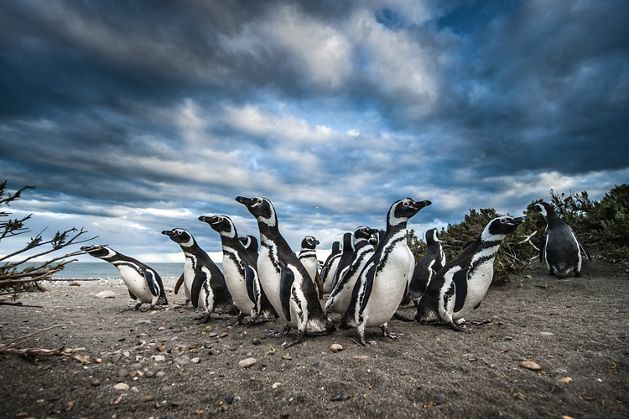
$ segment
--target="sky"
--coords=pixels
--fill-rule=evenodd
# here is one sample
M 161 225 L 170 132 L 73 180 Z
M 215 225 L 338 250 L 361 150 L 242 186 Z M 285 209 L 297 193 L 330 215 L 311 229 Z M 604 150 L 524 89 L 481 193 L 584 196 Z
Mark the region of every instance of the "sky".
M 255 220 L 234 198 L 239 195 L 268 197 L 275 205 L 282 233 L 296 252 L 304 235 L 315 235 L 324 249 L 361 224 L 384 229 L 386 212 L 394 201 L 406 197 L 434 202 L 408 224 L 421 235 L 425 230 L 461 221 L 470 208 L 495 207 L 500 213 L 520 214 L 533 199 L 548 197 L 550 188 L 562 192 L 587 190 L 596 200 L 615 185 L 629 182 L 629 5 L 621 0 L 491 1 L 224 1 L 128 2 L 7 0 L 0 15 L 0 172 L 12 190 L 24 185 L 37 185 L 11 206 L 14 217 L 32 213 L 31 232 L 84 226 L 101 243 L 144 261 L 183 261 L 182 252 L 160 231 L 176 227 L 188 229 L 207 252 L 220 252 L 219 235 L 197 219 L 199 215 L 224 214 L 233 218 L 239 234 L 258 234 Z M 0 256 L 23 243 L 23 238 L 0 241 Z

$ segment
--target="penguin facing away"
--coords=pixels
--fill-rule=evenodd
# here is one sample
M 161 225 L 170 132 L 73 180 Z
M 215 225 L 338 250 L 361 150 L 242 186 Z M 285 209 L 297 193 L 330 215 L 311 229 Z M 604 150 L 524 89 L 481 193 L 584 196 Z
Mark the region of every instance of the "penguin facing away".
M 324 314 L 318 298 L 316 289 L 306 270 L 279 231 L 277 215 L 273 205 L 267 198 L 255 197 L 250 198 L 239 196 L 235 200 L 244 205 L 257 220 L 260 234 L 261 246 L 257 263 L 259 278 L 263 288 L 280 318 L 288 327 L 296 327 L 298 331 L 297 338 L 291 342 L 285 342 L 284 347 L 288 347 L 300 341 L 304 335 L 312 335 L 329 334 L 336 329 L 334 325 Z
M 217 306 L 222 306 L 229 310 L 233 307 L 233 302 L 226 285 L 224 277 L 217 265 L 212 261 L 210 257 L 197 243 L 191 233 L 183 229 L 175 228 L 175 229 L 162 231 L 162 234 L 166 235 L 173 241 L 179 244 L 185 256 L 184 271 L 183 275 L 184 279 L 184 287 L 190 295 L 190 300 L 194 308 L 202 308 L 206 314 L 200 319 L 204 322 L 209 321 L 210 315 Z
M 378 234 L 378 230 L 363 226 L 359 226 L 353 233 L 353 245 L 354 251 L 352 260 L 347 269 L 345 269 L 340 273 L 336 284 L 325 304 L 325 313 L 333 312 L 342 313 L 346 312 L 350 303 L 354 286 L 363 268 L 371 256 L 375 251 L 372 240 L 374 235 Z
M 552 205 L 543 201 L 535 204 L 534 208 L 545 218 L 546 224 L 544 243 L 540 251 L 540 261 L 545 263 L 550 275 L 554 275 L 558 278 L 564 278 L 568 276 L 572 273 L 577 277 L 581 276 L 582 258 L 582 252 L 591 262 L 591 258 L 589 253 L 580 242 L 569 225 L 556 214 Z
M 340 242 L 335 240 L 332 244 L 331 252 L 326 259 L 321 269 L 320 274 L 322 280 L 324 293 L 328 293 L 332 291 L 333 285 L 333 278 L 340 260 L 341 254 Z
M 458 331 L 464 330 L 463 324 L 465 315 L 469 314 L 471 310 L 479 307 L 492 281 L 494 268 L 494 259 L 504 238 L 517 229 L 518 225 L 525 221 L 527 217 L 519 217 L 503 216 L 492 219 L 486 226 L 476 241 L 467 246 L 457 257 L 448 263 L 431 279 L 426 291 L 417 304 L 415 319 L 421 323 L 440 322 L 446 323 L 452 329 Z
M 139 310 L 143 303 L 150 304 L 150 310 L 157 304 L 162 305 L 168 304 L 162 280 L 158 273 L 153 269 L 147 265 L 142 263 L 135 259 L 118 252 L 106 246 L 100 245 L 94 245 L 90 246 L 82 246 L 81 250 L 95 257 L 110 263 L 118 269 L 121 277 L 128 289 L 130 297 L 134 300 L 139 300 L 134 309 Z
M 365 328 L 371 326 L 380 326 L 384 335 L 393 339 L 398 338 L 388 330 L 388 321 L 392 318 L 405 294 L 414 266 L 414 258 L 407 243 L 407 232 L 406 227 L 409 219 L 418 213 L 422 208 L 431 205 L 431 201 L 414 201 L 411 197 L 394 202 L 387 213 L 387 231 L 381 239 L 377 249 L 364 267 L 357 283 L 357 299 L 349 326 L 356 326 L 361 344 L 365 345 Z
M 257 273 L 256 260 L 252 258 L 252 248 L 248 251 L 240 240 L 234 223 L 228 216 L 200 216 L 199 220 L 208 224 L 214 230 L 220 234 L 223 254 L 223 268 L 226 285 L 236 306 L 240 311 L 237 321 L 240 325 L 245 315 L 250 315 L 250 324 L 254 324 L 257 318 L 262 314 L 265 319 L 275 318 L 277 315 L 267 298 L 261 286 Z M 252 243 L 251 238 L 245 236 L 248 246 Z
M 332 278 L 332 289 L 334 289 L 339 280 L 344 274 L 344 273 L 350 266 L 354 257 L 354 252 L 355 252 L 353 240 L 353 234 L 349 232 L 343 234 L 343 243 L 342 252 L 336 269 Z
M 319 293 L 319 299 L 323 299 L 323 284 L 319 272 L 319 261 L 316 254 L 316 246 L 321 243 L 314 236 L 305 236 L 301 243 L 301 248 L 298 257 L 301 262 L 306 269 L 317 288 Z
M 425 238 L 427 246 L 426 251 L 415 265 L 413 276 L 409 285 L 409 289 L 401 305 L 405 305 L 411 303 L 416 304 L 426 290 L 431 279 L 446 263 L 446 256 L 443 250 L 442 243 L 438 237 L 438 230 L 435 228 L 426 231 Z

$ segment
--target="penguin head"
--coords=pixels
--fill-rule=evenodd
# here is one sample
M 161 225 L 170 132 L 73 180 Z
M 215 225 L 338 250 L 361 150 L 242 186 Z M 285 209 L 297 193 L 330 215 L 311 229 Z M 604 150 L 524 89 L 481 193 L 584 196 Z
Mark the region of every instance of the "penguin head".
M 340 253 L 340 242 L 338 241 L 334 241 L 332 244 L 332 246 L 331 253 L 334 254 Z
M 427 245 L 433 244 L 435 243 L 439 243 L 440 241 L 438 238 L 438 230 L 437 228 L 433 228 L 426 231 L 425 236 Z
M 343 252 L 346 253 L 353 252 L 354 250 L 353 242 L 352 237 L 352 233 L 346 232 L 343 236 Z
M 553 209 L 552 205 L 543 201 L 539 201 L 541 202 L 534 204 L 534 209 L 541 214 L 544 218 L 545 219 L 547 219 L 549 215 L 554 213 L 554 209 Z
M 319 246 L 320 242 L 313 236 L 305 236 L 301 243 L 301 247 L 305 249 L 315 249 L 318 244 Z
M 258 251 L 258 242 L 256 237 L 251 235 L 248 235 L 243 237 L 239 237 L 239 239 L 243 245 L 245 249 L 256 252 Z
M 86 246 L 80 247 L 81 251 L 85 252 L 91 255 L 91 256 L 106 260 L 113 257 L 118 253 L 111 249 L 105 245 L 93 245 L 91 246 Z
M 520 217 L 503 216 L 492 219 L 486 226 L 481 235 L 481 241 L 493 241 L 502 240 L 507 235 L 515 231 L 522 222 L 526 221 L 527 217 Z
M 415 201 L 410 198 L 404 198 L 393 203 L 388 212 L 387 219 L 388 226 L 395 226 L 403 222 L 405 222 L 418 213 L 424 207 L 431 205 L 431 201 L 427 200 L 421 201 Z
M 191 234 L 186 230 L 178 228 L 174 228 L 176 229 L 162 231 L 162 235 L 167 235 L 170 239 L 179 244 L 183 247 L 189 247 L 194 244 L 194 240 Z
M 230 237 L 232 238 L 237 236 L 235 225 L 229 217 L 225 215 L 217 215 L 213 216 L 200 216 L 199 221 L 205 222 L 210 225 L 211 228 L 218 232 L 221 236 Z
M 250 213 L 260 222 L 262 222 L 272 227 L 277 226 L 277 218 L 274 207 L 270 200 L 262 197 L 255 197 L 249 198 L 237 196 L 236 201 L 246 206 Z
M 370 240 L 370 238 L 374 235 L 378 233 L 378 230 L 363 226 L 358 226 L 354 232 L 354 243 L 355 243 L 361 240 Z
M 379 236 L 378 234 L 374 234 L 368 239 L 368 243 L 374 247 L 378 247 L 377 246 L 379 242 Z

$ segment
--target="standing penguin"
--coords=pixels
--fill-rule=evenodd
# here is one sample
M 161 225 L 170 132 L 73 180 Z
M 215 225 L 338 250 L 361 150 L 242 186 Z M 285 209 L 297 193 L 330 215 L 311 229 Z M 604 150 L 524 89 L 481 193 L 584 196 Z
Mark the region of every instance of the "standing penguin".
M 564 278 L 568 276 L 572 273 L 577 277 L 581 276 L 582 258 L 582 251 L 590 261 L 591 259 L 589 253 L 582 245 L 569 225 L 567 224 L 556 214 L 552 205 L 543 201 L 535 204 L 534 208 L 545 218 L 546 224 L 544 244 L 540 250 L 540 261 L 543 261 L 546 265 L 550 275 L 554 275 L 558 278 Z
M 257 262 L 258 254 L 258 241 L 256 237 L 252 235 L 248 235 L 246 236 L 239 236 L 239 241 L 241 242 L 248 254 L 250 259 Z
M 427 247 L 425 253 L 415 265 L 413 276 L 409 285 L 409 289 L 401 305 L 405 305 L 411 303 L 416 304 L 426 290 L 431 279 L 446 263 L 446 256 L 443 250 L 442 243 L 438 238 L 438 230 L 435 228 L 426 231 L 425 236 Z
M 499 249 L 503 239 L 509 234 L 515 231 L 520 223 L 526 220 L 526 217 L 517 217 L 503 216 L 495 218 L 488 223 L 476 241 L 470 244 L 454 259 L 445 265 L 431 280 L 426 291 L 417 303 L 416 320 L 423 323 L 438 321 L 448 324 L 453 330 L 463 331 L 464 316 L 472 310 L 479 307 L 492 281 L 495 256 Z
M 182 229 L 177 228 L 170 230 L 162 231 L 162 234 L 166 235 L 173 241 L 179 244 L 185 256 L 184 271 L 183 275 L 184 279 L 184 288 L 190 296 L 190 300 L 194 308 L 201 308 L 205 311 L 205 315 L 200 319 L 203 323 L 209 321 L 210 315 L 217 306 L 223 306 L 228 310 L 232 308 L 233 302 L 226 285 L 224 277 L 217 265 L 213 262 L 209 256 L 197 243 L 189 231 Z
M 341 313 L 345 313 L 350 303 L 354 286 L 363 268 L 371 256 L 375 251 L 373 243 L 369 241 L 373 239 L 373 235 L 378 233 L 378 230 L 372 229 L 368 227 L 360 226 L 355 231 L 353 235 L 353 244 L 354 252 L 352 261 L 347 269 L 340 273 L 338 280 L 327 301 L 325 307 L 326 313 L 334 312 Z
M 258 277 L 256 268 L 257 262 L 247 250 L 239 239 L 236 228 L 229 216 L 200 216 L 199 220 L 208 224 L 211 228 L 219 233 L 221 238 L 223 255 L 223 268 L 226 284 L 236 306 L 240 311 L 237 322 L 241 325 L 243 317 L 250 315 L 250 324 L 254 323 L 260 313 L 267 319 L 278 317 L 263 291 Z M 250 238 L 248 244 L 251 244 Z
M 263 288 L 280 318 L 289 327 L 296 327 L 298 331 L 297 339 L 284 345 L 290 346 L 300 341 L 304 335 L 328 334 L 334 331 L 335 327 L 329 319 L 324 314 L 319 301 L 315 287 L 306 270 L 279 231 L 277 215 L 272 204 L 268 199 L 259 197 L 248 198 L 240 196 L 235 200 L 246 206 L 249 211 L 257 220 L 260 234 L 261 246 L 257 263 L 259 278 Z
M 298 256 L 300 261 L 306 269 L 317 288 L 319 293 L 319 299 L 323 299 L 323 284 L 319 272 L 319 261 L 316 254 L 316 246 L 321 243 L 313 236 L 305 236 L 301 244 L 301 249 Z
M 80 247 L 82 251 L 86 252 L 92 256 L 108 262 L 118 268 L 121 277 L 128 289 L 129 294 L 132 299 L 140 301 L 134 306 L 137 311 L 143 303 L 150 304 L 150 310 L 157 304 L 162 305 L 167 305 L 168 303 L 161 278 L 157 272 L 147 265 L 140 262 L 135 259 L 118 252 L 106 246 L 98 245 Z
M 341 256 L 341 250 L 339 241 L 333 242 L 331 252 L 328 256 L 321 269 L 320 274 L 323 284 L 323 289 L 324 293 L 329 293 L 333 288 L 333 278 L 340 260 Z
M 410 198 L 405 198 L 392 204 L 387 214 L 387 225 L 386 232 L 380 241 L 377 250 L 371 257 L 363 269 L 356 285 L 357 289 L 357 300 L 353 309 L 353 315 L 348 324 L 357 328 L 361 344 L 365 345 L 365 328 L 369 326 L 380 326 L 384 335 L 393 339 L 398 338 L 388 330 L 388 321 L 392 318 L 405 294 L 414 266 L 414 257 L 407 243 L 407 232 L 406 227 L 409 219 L 418 213 L 422 208 L 431 205 L 431 201 L 415 201 Z
M 332 289 L 334 289 L 339 280 L 350 266 L 354 257 L 354 253 L 353 234 L 348 232 L 343 234 L 343 244 L 342 253 L 332 279 Z

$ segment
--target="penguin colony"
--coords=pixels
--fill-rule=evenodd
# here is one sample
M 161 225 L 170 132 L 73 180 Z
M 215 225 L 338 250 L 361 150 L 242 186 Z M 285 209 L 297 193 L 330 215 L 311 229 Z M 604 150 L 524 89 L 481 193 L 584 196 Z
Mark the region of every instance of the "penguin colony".
M 241 325 L 247 315 L 249 326 L 261 321 L 275 320 L 284 327 L 275 335 L 285 335 L 295 328 L 296 337 L 283 343 L 284 348 L 296 344 L 306 336 L 330 334 L 337 329 L 327 314 L 340 313 L 340 328 L 356 328 L 360 343 L 366 345 L 365 330 L 369 327 L 380 327 L 384 336 L 393 339 L 398 337 L 389 330 L 388 323 L 393 317 L 404 319 L 396 313 L 398 307 L 412 303 L 416 308 L 415 320 L 422 324 L 433 323 L 444 324 L 456 331 L 465 330 L 465 316 L 479 307 L 492 281 L 495 256 L 504 238 L 515 231 L 527 217 L 501 216 L 490 221 L 475 241 L 467 245 L 457 257 L 447 262 L 436 228 L 426 231 L 427 251 L 417 262 L 407 244 L 407 222 L 432 202 L 404 198 L 393 203 L 386 214 L 386 231 L 362 226 L 333 243 L 331 253 L 322 265 L 316 255 L 317 239 L 313 236 L 304 236 L 299 254 L 295 253 L 281 234 L 277 214 L 273 204 L 267 198 L 238 196 L 236 200 L 256 219 L 260 241 L 253 235 L 239 236 L 234 223 L 228 215 L 212 215 L 198 217 L 220 236 L 223 255 L 223 272 L 200 247 L 190 232 L 179 228 L 161 232 L 181 247 L 185 257 L 184 270 L 175 287 L 175 294 L 183 287 L 187 303 L 203 311 L 202 322 L 207 322 L 217 307 L 237 315 L 235 322 Z M 567 224 L 555 213 L 551 205 L 542 201 L 534 206 L 547 223 L 539 259 L 547 265 L 549 274 L 562 278 L 572 274 L 579 277 L 582 267 L 582 253 L 590 260 L 590 255 Z M 154 269 L 107 246 L 96 245 L 81 247 L 84 252 L 113 264 L 119 271 L 132 299 L 137 300 L 136 311 L 147 303 L 150 309 L 168 303 L 161 278 Z M 325 293 L 329 296 L 322 304 Z

